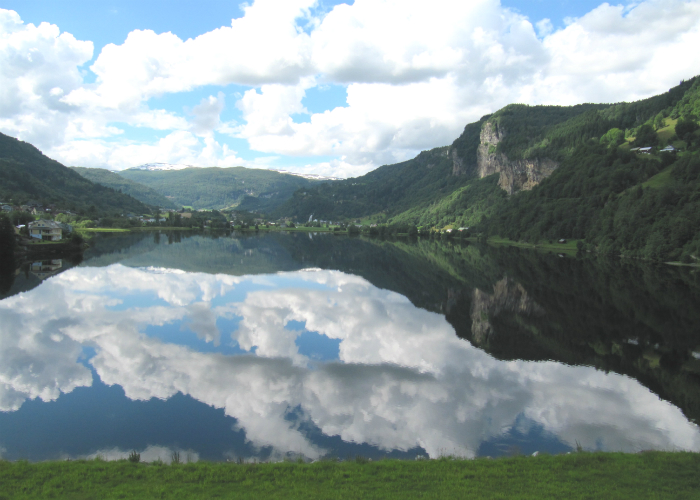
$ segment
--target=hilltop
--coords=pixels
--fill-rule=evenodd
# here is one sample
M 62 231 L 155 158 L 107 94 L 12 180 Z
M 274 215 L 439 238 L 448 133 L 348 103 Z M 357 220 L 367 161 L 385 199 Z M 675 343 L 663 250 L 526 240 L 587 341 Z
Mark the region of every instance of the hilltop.
M 180 206 L 189 206 L 199 209 L 212 209 L 235 208 L 242 210 L 270 211 L 287 200 L 297 189 L 309 187 L 319 182 L 301 177 L 269 170 L 238 167 L 223 168 L 215 167 L 201 168 L 191 167 L 175 169 L 144 169 L 138 167 L 118 172 L 121 177 L 146 186 Z

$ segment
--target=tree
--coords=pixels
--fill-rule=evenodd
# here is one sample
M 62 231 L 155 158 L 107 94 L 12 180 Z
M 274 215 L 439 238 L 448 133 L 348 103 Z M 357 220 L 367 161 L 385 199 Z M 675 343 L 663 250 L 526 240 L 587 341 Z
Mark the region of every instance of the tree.
M 665 126 L 665 122 L 664 117 L 662 112 L 660 112 L 655 116 L 653 124 L 655 130 L 659 130 Z
M 4 215 L 0 215 L 0 294 L 6 294 L 10 289 L 14 280 L 15 263 L 14 252 L 16 244 L 14 228 L 9 218 Z
M 609 146 L 607 147 L 619 146 L 625 142 L 625 132 L 618 128 L 612 128 L 605 134 L 600 138 L 600 143 Z
M 19 211 L 14 211 L 9 213 L 9 218 L 10 222 L 15 226 L 26 224 L 36 219 L 34 216 L 27 212 Z
M 656 132 L 652 126 L 648 124 L 643 124 L 638 128 L 634 144 L 635 146 L 642 147 L 652 147 L 658 145 L 658 140 Z
M 689 119 L 680 118 L 676 124 L 675 130 L 678 138 L 687 142 L 692 142 L 692 137 L 695 131 L 697 131 L 700 126 L 695 122 Z

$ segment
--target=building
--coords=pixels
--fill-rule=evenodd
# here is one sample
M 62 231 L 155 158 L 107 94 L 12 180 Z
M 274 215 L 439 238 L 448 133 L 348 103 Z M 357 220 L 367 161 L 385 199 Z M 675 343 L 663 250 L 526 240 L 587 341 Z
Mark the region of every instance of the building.
M 58 241 L 62 240 L 62 229 L 60 224 L 53 221 L 45 220 L 40 220 L 28 223 L 30 237 L 41 240 L 48 241 Z

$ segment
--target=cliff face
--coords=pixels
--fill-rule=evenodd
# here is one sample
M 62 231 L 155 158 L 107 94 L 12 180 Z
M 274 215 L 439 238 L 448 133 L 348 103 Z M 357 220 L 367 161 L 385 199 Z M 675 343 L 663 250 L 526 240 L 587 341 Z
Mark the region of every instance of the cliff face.
M 528 316 L 544 314 L 544 310 L 531 299 L 524 288 L 518 283 L 509 278 L 505 277 L 494 285 L 492 294 L 476 289 L 473 292 L 471 316 L 472 320 L 471 330 L 474 343 L 479 346 L 484 346 L 495 333 L 490 319 L 498 315 L 503 311 L 507 311 Z
M 504 154 L 496 152 L 498 143 L 504 138 L 507 132 L 496 123 L 488 121 L 481 128 L 480 143 L 477 150 L 477 173 L 480 178 L 496 173 L 500 173 L 499 186 L 509 194 L 522 190 L 530 190 L 551 174 L 560 165 L 553 160 L 536 158 L 532 159 L 510 160 Z M 454 164 L 453 173 L 457 170 L 464 171 L 464 161 L 460 159 L 459 163 L 453 158 Z

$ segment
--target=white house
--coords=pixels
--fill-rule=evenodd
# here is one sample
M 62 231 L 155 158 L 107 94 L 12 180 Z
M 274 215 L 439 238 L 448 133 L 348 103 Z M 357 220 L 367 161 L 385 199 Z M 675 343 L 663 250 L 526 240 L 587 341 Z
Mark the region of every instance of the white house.
M 33 238 L 48 241 L 60 241 L 62 238 L 62 229 L 60 224 L 49 220 L 37 220 L 29 223 L 29 235 Z

